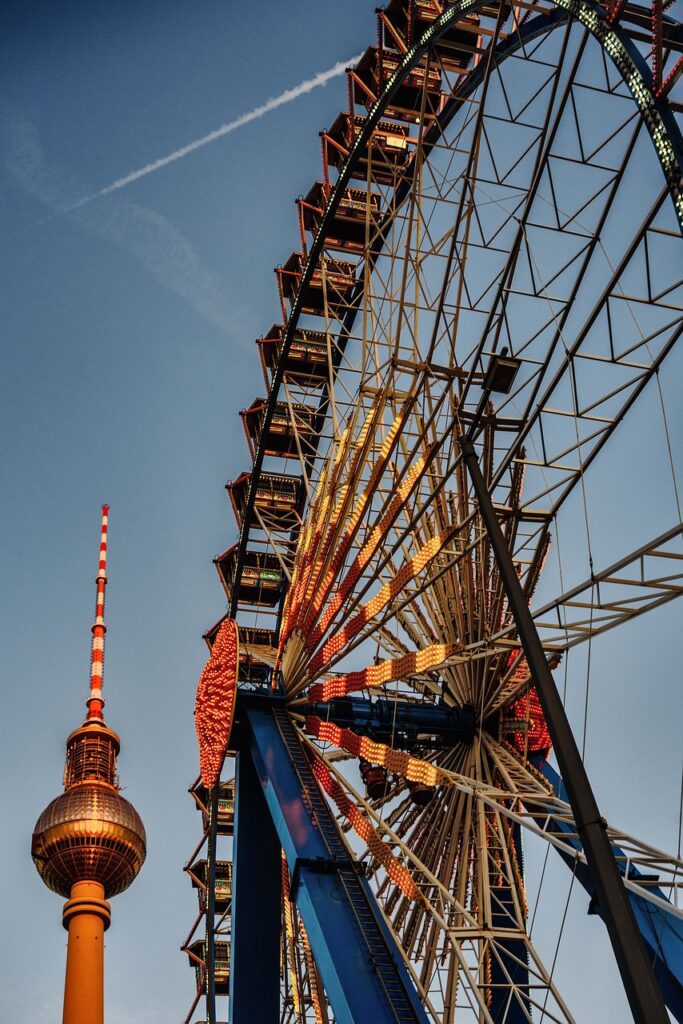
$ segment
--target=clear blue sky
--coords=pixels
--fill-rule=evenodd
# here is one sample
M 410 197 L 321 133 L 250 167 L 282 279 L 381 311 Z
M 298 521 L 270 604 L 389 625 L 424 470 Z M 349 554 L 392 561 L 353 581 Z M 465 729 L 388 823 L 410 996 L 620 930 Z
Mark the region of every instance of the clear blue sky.
M 253 340 L 279 318 L 273 268 L 298 246 L 294 201 L 319 176 L 319 132 L 346 103 L 341 78 L 130 186 L 65 214 L 53 214 L 364 49 L 375 37 L 371 0 L 272 2 L 39 3 L 5 3 L 0 12 L 0 109 L 3 335 L 0 404 L 3 444 L 0 626 L 3 652 L 1 905 L 0 1018 L 6 1024 L 50 1024 L 60 1018 L 65 946 L 60 900 L 42 886 L 29 857 L 30 832 L 42 807 L 60 791 L 65 736 L 83 717 L 101 502 L 111 503 L 106 681 L 107 721 L 122 734 L 121 775 L 126 795 L 140 811 L 148 831 L 149 859 L 131 891 L 115 899 L 107 947 L 107 1017 L 109 1024 L 159 1024 L 182 1019 L 193 992 L 193 975 L 178 949 L 197 911 L 191 887 L 181 868 L 199 837 L 199 821 L 186 790 L 198 771 L 192 714 L 195 684 L 206 656 L 200 634 L 225 611 L 211 558 L 237 539 L 223 484 L 249 466 L 238 411 L 264 389 Z M 590 758 L 609 817 L 658 844 L 673 848 L 680 762 L 674 657 L 658 655 L 661 639 L 681 624 L 672 606 L 654 616 L 645 644 L 636 630 L 621 636 L 616 648 L 598 650 Z M 583 1019 L 614 1021 L 624 1010 L 598 920 L 586 917 L 583 897 L 572 904 L 566 942 L 581 947 L 585 959 L 566 958 L 569 1003 Z M 558 865 L 556 898 L 545 903 L 561 914 L 570 876 Z M 588 951 L 593 977 L 583 985 Z

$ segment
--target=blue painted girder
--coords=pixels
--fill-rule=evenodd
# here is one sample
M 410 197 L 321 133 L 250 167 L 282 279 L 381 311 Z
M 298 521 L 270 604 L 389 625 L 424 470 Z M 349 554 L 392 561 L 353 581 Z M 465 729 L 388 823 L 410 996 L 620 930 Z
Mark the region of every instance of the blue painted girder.
M 229 1017 L 231 1024 L 280 1024 L 281 860 L 280 844 L 249 752 L 237 755 L 233 849 L 233 867 L 231 919 Z
M 375 740 L 388 743 L 393 746 L 409 746 L 418 742 L 423 746 L 451 746 L 458 742 L 470 742 L 476 733 L 476 716 L 473 708 L 442 705 L 424 705 L 414 702 L 346 696 L 308 705 L 304 713 L 318 716 L 324 721 L 330 721 L 343 728 L 350 728 Z
M 240 758 L 250 755 L 280 844 L 284 851 L 292 878 L 291 894 L 301 915 L 321 978 L 338 1024 L 393 1024 L 397 1021 L 427 1024 L 427 1019 L 400 952 L 382 916 L 362 870 L 350 856 L 331 813 L 315 781 L 308 759 L 293 726 L 284 712 L 248 708 L 243 713 Z M 239 920 L 233 920 L 234 940 L 238 942 Z M 243 895 L 234 893 L 237 907 Z M 258 907 L 258 890 L 251 894 Z
M 631 890 L 626 890 L 640 931 L 648 948 L 665 1003 L 678 1022 L 683 1020 L 683 920 L 674 913 L 655 905 Z M 558 851 L 591 897 L 590 912 L 602 913 L 596 899 L 591 875 L 586 865 Z M 557 796 L 568 803 L 568 797 L 562 778 L 546 761 L 538 767 L 551 784 Z M 566 841 L 578 850 L 582 849 L 580 840 L 573 834 L 570 826 L 553 819 L 554 825 L 559 832 L 566 831 Z M 632 865 L 629 869 L 629 878 L 636 879 L 643 874 Z M 669 902 L 663 891 L 653 887 L 652 892 L 663 900 Z M 622 862 L 616 861 L 621 874 L 625 874 L 626 866 Z M 624 855 L 618 846 L 611 844 L 616 856 Z

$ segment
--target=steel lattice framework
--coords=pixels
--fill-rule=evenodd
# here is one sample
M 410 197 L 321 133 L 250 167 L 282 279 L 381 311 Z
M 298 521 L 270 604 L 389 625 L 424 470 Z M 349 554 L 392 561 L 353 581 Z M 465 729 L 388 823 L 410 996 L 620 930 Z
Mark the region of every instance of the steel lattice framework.
M 595 825 L 607 838 L 638 946 L 654 967 L 656 1002 L 683 1020 L 682 861 L 577 810 L 575 777 L 562 778 L 548 761 L 554 740 L 561 765 L 563 738 L 548 711 L 548 677 L 573 651 L 669 602 L 683 591 L 680 508 L 663 500 L 600 545 L 598 535 L 619 484 L 604 460 L 648 396 L 659 396 L 662 437 L 670 441 L 660 376 L 683 328 L 683 205 L 679 91 L 683 37 L 672 4 L 635 5 L 577 0 L 515 4 L 392 0 L 378 15 L 378 41 L 348 73 L 348 107 L 322 135 L 323 174 L 297 203 L 301 246 L 276 272 L 283 321 L 257 340 L 267 391 L 241 413 L 253 466 L 227 487 L 240 531 L 238 543 L 214 560 L 240 637 L 236 708 L 229 753 L 237 759 L 236 779 L 192 788 L 205 828 L 187 868 L 200 897 L 199 914 L 183 946 L 197 972 L 197 993 L 185 1024 L 205 997 L 207 1021 L 244 1021 L 487 1021 L 571 1021 L 571 997 L 562 995 L 530 936 L 522 847 L 525 835 L 556 849 L 614 933 L 586 836 Z M 676 477 L 671 448 L 665 442 L 651 457 L 662 481 Z M 464 456 L 472 444 L 483 493 Z M 519 601 L 532 612 L 529 626 L 520 626 Z M 223 620 L 205 634 L 211 648 Z M 528 638 L 541 646 L 542 672 Z

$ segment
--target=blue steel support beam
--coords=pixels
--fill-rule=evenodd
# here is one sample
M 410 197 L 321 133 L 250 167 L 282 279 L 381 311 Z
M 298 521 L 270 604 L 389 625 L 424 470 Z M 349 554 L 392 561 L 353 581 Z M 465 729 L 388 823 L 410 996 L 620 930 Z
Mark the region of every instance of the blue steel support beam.
M 350 856 L 313 775 L 308 758 L 287 715 L 278 709 L 245 708 L 242 715 L 241 758 L 250 755 L 292 877 L 292 895 L 300 912 L 337 1024 L 393 1024 L 397 1021 L 427 1024 L 426 1016 L 399 951 L 377 905 L 362 870 Z
M 313 703 L 304 709 L 304 713 L 318 716 L 325 721 L 331 721 L 343 728 L 348 728 L 379 741 L 388 742 L 395 746 L 408 746 L 419 741 L 421 746 L 448 746 L 460 742 L 471 742 L 476 732 L 476 717 L 473 707 L 452 707 L 444 704 L 432 705 L 421 705 L 414 701 L 377 699 L 373 700 L 359 697 L 338 697 L 326 702 Z
M 677 1021 L 683 1022 L 683 919 L 639 896 L 631 890 L 626 890 L 640 931 L 646 944 L 666 1005 Z M 591 875 L 586 865 L 559 851 L 562 858 L 575 873 L 578 880 L 590 896 L 590 912 L 602 915 Z M 557 796 L 564 801 L 568 800 L 564 783 L 558 772 L 546 762 L 538 767 L 551 784 Z M 578 850 L 582 850 L 581 842 L 574 837 L 571 827 L 553 818 L 553 827 L 568 833 L 566 841 Z M 629 870 L 629 878 L 636 879 L 643 874 L 632 866 Z M 655 887 L 652 892 L 662 899 L 667 900 L 666 893 Z M 617 865 L 621 874 L 625 874 L 625 865 L 617 860 Z M 617 857 L 623 856 L 623 852 L 614 844 L 613 849 Z
M 237 756 L 233 852 L 233 864 L 230 972 L 230 998 L 229 1019 L 232 1024 L 279 1024 L 280 1016 L 281 847 L 250 755 L 241 753 Z

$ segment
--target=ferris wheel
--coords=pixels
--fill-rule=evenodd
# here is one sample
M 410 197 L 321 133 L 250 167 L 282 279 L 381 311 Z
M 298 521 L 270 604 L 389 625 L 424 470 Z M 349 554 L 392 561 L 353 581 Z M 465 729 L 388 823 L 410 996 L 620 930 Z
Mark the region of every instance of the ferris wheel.
M 393 0 L 378 15 L 378 40 L 348 72 L 347 107 L 322 134 L 322 175 L 297 202 L 300 247 L 275 271 L 283 319 L 256 342 L 266 389 L 241 414 L 252 466 L 228 486 L 240 540 L 215 560 L 229 611 L 206 635 L 211 652 L 197 704 L 204 777 L 191 788 L 204 820 L 202 839 L 187 868 L 200 897 L 200 913 L 184 945 L 197 974 L 196 996 L 186 1022 L 205 999 L 207 1021 L 360 1022 L 573 1022 L 571 993 L 561 991 L 535 940 L 524 862 L 533 845 L 564 862 L 606 924 L 635 1020 L 683 1020 L 683 861 L 603 821 L 583 765 L 585 734 L 574 737 L 558 691 L 571 692 L 576 654 L 607 643 L 683 592 L 680 502 L 665 380 L 683 327 L 683 147 L 679 126 L 683 36 L 672 5 L 564 0 L 513 4 Z M 647 402 L 648 498 L 634 477 L 628 430 Z

